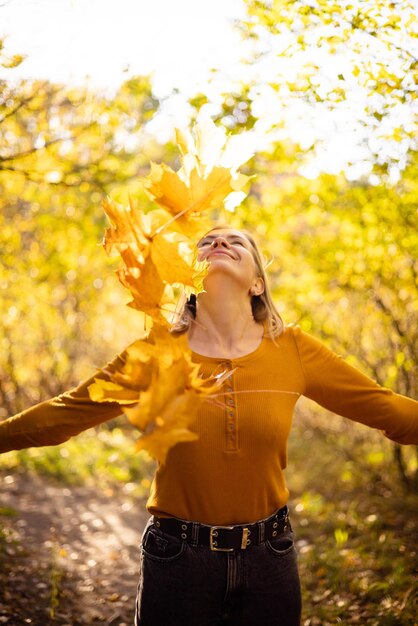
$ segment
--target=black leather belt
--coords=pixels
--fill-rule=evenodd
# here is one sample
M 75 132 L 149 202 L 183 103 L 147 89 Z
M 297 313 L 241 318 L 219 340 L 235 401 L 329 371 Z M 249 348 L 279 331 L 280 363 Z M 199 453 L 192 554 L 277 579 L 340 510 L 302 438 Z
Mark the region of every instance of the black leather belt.
M 267 540 L 273 539 L 284 532 L 291 529 L 288 514 L 288 509 L 286 505 L 267 519 L 258 521 L 252 524 L 229 526 L 211 526 L 195 522 L 172 518 L 153 517 L 153 522 L 157 528 L 168 534 L 195 545 L 204 545 L 215 551 L 224 551 L 228 552 L 238 549 L 245 549 L 250 545 L 258 545 Z

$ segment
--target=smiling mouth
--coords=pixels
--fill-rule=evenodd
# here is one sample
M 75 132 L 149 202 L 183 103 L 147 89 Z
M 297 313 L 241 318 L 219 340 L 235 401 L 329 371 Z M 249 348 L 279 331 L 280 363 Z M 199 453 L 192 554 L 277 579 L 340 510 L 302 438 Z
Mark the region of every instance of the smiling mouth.
M 229 258 L 233 258 L 229 253 L 222 251 L 215 251 L 208 255 L 208 259 L 209 258 L 215 255 L 223 255 L 228 257 Z

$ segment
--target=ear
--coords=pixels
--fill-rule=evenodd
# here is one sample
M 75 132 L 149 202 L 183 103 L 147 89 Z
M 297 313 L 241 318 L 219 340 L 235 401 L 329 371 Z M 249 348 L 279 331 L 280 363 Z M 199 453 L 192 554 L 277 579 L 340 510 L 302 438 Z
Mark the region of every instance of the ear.
M 262 278 L 261 277 L 257 277 L 254 281 L 248 293 L 252 296 L 257 296 L 261 295 L 264 291 L 264 282 Z

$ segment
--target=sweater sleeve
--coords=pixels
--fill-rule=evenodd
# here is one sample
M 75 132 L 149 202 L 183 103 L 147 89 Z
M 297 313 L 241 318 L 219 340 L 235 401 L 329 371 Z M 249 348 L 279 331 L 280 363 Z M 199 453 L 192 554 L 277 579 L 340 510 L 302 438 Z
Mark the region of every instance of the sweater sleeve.
M 123 352 L 93 376 L 69 391 L 51 399 L 38 404 L 0 422 L 0 453 L 34 446 L 36 447 L 63 443 L 71 437 L 89 428 L 111 419 L 121 414 L 121 409 L 119 404 L 115 402 L 95 402 L 90 399 L 88 388 L 97 377 L 106 379 L 108 375 L 120 370 L 125 362 L 125 357 Z
M 306 383 L 304 395 L 329 410 L 342 416 L 380 430 L 390 439 L 401 444 L 418 444 L 418 402 L 379 385 L 374 381 L 346 362 L 322 343 L 295 325 L 292 329 Z

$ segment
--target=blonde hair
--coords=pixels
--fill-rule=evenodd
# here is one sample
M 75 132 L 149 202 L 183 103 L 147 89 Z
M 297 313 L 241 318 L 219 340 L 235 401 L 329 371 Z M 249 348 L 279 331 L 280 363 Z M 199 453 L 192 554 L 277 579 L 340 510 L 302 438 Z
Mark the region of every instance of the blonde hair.
M 244 235 L 251 245 L 251 250 L 256 267 L 257 277 L 262 278 L 264 285 L 264 290 L 261 295 L 251 295 L 251 305 L 253 317 L 256 322 L 264 325 L 265 333 L 271 337 L 278 337 L 284 331 L 284 323 L 273 302 L 268 284 L 264 260 L 252 235 L 245 231 L 240 230 L 239 232 Z M 175 335 L 180 335 L 189 331 L 193 322 L 196 317 L 196 297 L 193 293 L 189 299 L 185 302 L 177 320 L 171 327 L 171 333 Z M 208 233 L 220 229 L 231 229 L 230 225 L 218 225 L 209 230 Z

